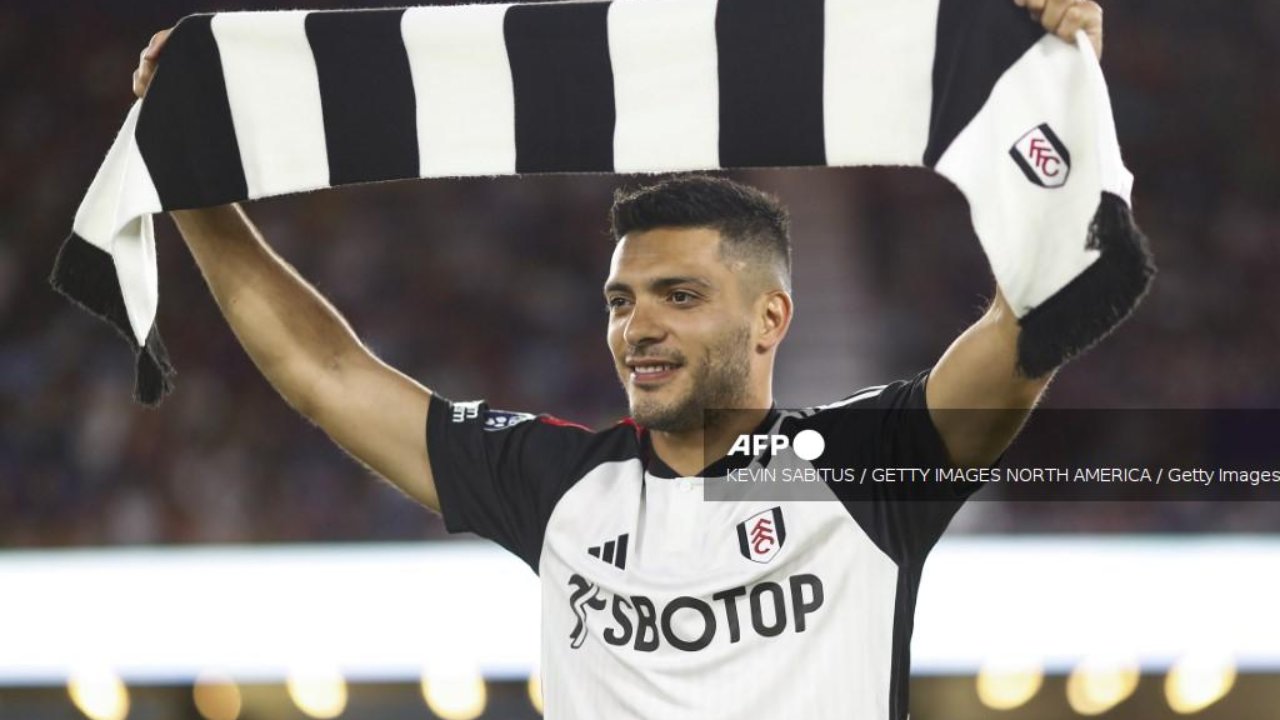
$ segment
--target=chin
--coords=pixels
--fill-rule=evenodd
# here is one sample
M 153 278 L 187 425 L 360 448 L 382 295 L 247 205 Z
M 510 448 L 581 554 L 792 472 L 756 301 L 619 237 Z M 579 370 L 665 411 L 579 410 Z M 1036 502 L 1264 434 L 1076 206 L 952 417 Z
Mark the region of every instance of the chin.
M 631 406 L 631 416 L 639 425 L 653 430 L 665 432 L 688 432 L 701 429 L 702 425 L 702 412 L 691 413 L 688 408 L 683 407 L 678 403 L 643 403 Z

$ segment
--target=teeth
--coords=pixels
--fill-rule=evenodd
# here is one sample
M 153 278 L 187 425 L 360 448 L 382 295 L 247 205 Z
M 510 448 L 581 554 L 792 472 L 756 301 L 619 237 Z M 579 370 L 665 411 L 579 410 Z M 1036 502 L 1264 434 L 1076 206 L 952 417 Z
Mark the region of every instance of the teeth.
M 670 365 L 652 365 L 650 366 L 638 366 L 634 368 L 634 372 L 639 375 L 642 374 L 650 374 L 662 372 L 672 369 L 674 367 Z

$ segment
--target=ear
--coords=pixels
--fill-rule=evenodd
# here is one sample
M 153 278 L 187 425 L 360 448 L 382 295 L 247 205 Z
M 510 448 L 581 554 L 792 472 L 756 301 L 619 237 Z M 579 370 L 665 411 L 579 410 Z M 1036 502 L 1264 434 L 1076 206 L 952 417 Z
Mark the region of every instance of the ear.
M 793 304 L 791 296 L 783 290 L 777 289 L 762 294 L 756 302 L 755 323 L 756 334 L 755 343 L 757 351 L 766 352 L 777 347 L 784 338 L 789 328 L 793 314 Z

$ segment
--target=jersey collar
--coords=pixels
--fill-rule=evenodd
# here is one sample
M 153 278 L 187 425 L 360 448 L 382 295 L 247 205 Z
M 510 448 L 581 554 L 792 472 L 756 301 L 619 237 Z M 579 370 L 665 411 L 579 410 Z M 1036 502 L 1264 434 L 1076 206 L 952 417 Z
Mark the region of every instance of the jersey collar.
M 648 428 L 636 424 L 641 446 L 641 460 L 647 473 L 659 478 L 672 479 L 683 477 L 658 456 L 652 446 L 650 432 Z M 722 456 L 697 473 L 697 477 L 712 478 L 725 476 L 728 471 L 743 468 L 750 464 L 756 458 Z M 761 422 L 752 432 L 752 434 L 765 434 L 781 415 L 775 402 L 770 408 Z

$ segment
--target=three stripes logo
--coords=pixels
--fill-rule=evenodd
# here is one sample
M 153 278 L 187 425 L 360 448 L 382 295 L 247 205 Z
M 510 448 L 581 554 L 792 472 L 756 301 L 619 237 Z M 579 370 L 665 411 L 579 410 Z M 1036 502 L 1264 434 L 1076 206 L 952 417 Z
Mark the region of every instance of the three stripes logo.
M 1026 133 L 1010 148 L 1009 153 L 1028 180 L 1042 187 L 1049 188 L 1057 188 L 1065 185 L 1070 174 L 1071 162 L 1070 154 L 1065 145 L 1047 123 L 1037 126 Z
M 737 531 L 740 552 L 747 559 L 760 563 L 768 563 L 774 558 L 785 542 L 786 532 L 785 525 L 780 507 L 776 507 L 756 514 L 737 525 Z
M 620 535 L 614 540 L 605 541 L 602 545 L 589 547 L 587 551 L 589 555 L 612 565 L 621 570 L 625 570 L 628 541 L 628 532 Z

